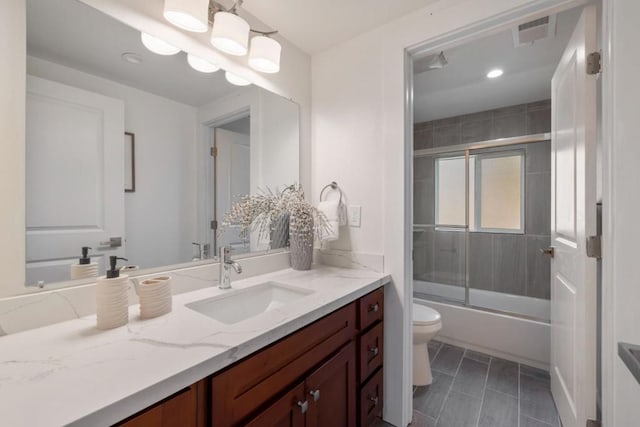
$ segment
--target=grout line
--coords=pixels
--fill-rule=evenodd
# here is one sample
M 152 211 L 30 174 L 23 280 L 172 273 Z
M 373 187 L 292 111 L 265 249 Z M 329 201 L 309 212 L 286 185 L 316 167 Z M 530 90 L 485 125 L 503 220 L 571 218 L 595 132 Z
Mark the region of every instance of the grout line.
M 457 367 L 451 383 L 439 412 L 437 417 L 436 420 L 436 424 L 438 423 L 441 415 L 445 406 L 446 406 L 448 399 L 452 390 L 453 385 L 457 376 L 458 375 L 461 364 L 467 349 L 462 349 L 464 350 Z
M 553 427 L 553 426 L 545 421 L 535 418 L 531 416 L 528 415 L 524 417 L 526 417 L 533 420 L 545 425 L 546 426 Z
M 480 408 L 479 409 L 478 416 L 476 424 L 477 427 L 479 427 L 479 422 L 481 418 L 481 414 L 483 409 L 485 395 L 486 393 L 488 380 L 489 372 L 491 366 L 491 362 L 492 358 L 490 358 L 489 361 L 483 389 Z

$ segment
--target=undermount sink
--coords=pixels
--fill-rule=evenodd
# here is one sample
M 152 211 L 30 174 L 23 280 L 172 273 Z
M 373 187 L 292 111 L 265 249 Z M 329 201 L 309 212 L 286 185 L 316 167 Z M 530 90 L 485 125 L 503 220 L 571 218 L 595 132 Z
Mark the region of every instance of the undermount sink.
M 189 308 L 213 319 L 226 324 L 234 324 L 287 305 L 313 293 L 313 291 L 273 282 L 266 282 L 243 289 L 233 290 L 227 294 L 193 302 L 185 305 Z

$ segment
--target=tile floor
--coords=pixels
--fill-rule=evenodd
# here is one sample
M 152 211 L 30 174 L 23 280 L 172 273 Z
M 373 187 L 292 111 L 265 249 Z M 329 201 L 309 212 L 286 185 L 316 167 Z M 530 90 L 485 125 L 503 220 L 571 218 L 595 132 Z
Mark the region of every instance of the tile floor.
M 430 386 L 415 387 L 413 401 L 414 411 L 411 427 L 561 427 L 555 404 L 551 398 L 548 372 L 435 341 L 430 341 L 429 350 L 434 380 Z

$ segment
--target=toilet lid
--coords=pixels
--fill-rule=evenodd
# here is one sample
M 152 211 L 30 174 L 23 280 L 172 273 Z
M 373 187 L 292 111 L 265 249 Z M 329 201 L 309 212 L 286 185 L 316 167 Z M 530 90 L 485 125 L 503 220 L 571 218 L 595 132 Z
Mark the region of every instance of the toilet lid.
M 413 303 L 413 323 L 417 325 L 431 325 L 440 322 L 441 318 L 440 313 L 433 309 L 429 307 L 419 304 Z

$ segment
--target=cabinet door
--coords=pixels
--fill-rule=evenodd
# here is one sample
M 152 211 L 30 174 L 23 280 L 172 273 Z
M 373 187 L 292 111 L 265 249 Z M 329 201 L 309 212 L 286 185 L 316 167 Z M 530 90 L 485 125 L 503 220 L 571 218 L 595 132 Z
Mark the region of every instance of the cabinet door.
M 308 404 L 305 400 L 304 389 L 304 384 L 301 383 L 283 396 L 261 413 L 246 424 L 245 427 L 304 427 L 305 421 L 305 417 L 304 413 Z
M 307 414 L 307 427 L 352 427 L 356 425 L 356 350 L 355 343 L 351 342 L 311 374 L 307 379 L 305 383 L 306 398 L 310 404 Z
M 197 385 L 196 383 L 160 403 L 129 419 L 118 425 L 122 427 L 196 427 L 198 420 Z

